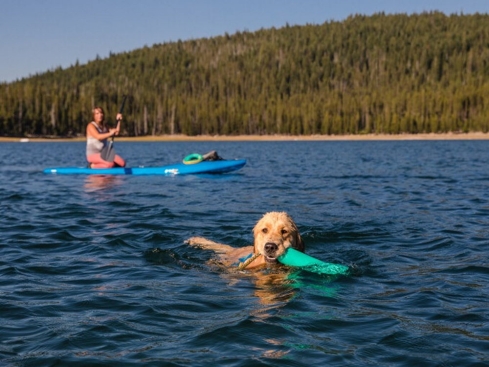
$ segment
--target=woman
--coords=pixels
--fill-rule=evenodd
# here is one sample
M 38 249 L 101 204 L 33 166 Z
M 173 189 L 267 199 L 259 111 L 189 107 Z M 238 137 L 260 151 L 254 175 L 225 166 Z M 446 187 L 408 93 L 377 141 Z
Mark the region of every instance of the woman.
M 95 107 L 93 110 L 93 121 L 88 124 L 86 129 L 87 141 L 86 155 L 90 168 L 110 168 L 118 166 L 123 168 L 125 165 L 125 160 L 116 154 L 113 162 L 104 161 L 101 157 L 101 153 L 104 147 L 108 144 L 107 140 L 108 138 L 119 134 L 120 120 L 122 120 L 122 114 L 118 113 L 116 117 L 118 123 L 116 128 L 108 129 L 104 124 L 104 110 L 100 107 Z

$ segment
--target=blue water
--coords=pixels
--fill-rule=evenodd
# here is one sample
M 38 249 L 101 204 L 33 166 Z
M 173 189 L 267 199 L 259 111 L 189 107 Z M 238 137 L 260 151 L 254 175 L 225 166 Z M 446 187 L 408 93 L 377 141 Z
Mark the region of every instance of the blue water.
M 84 165 L 84 143 L 0 143 L 0 256 L 0 366 L 456 366 L 489 366 L 489 143 L 485 141 L 307 142 L 183 142 L 129 143 L 116 141 L 115 148 L 133 165 L 161 165 L 179 161 L 189 153 L 217 150 L 224 158 L 247 158 L 248 164 L 238 172 L 223 175 L 102 177 L 44 175 L 43 167 Z M 284 276 L 270 269 L 259 274 L 226 272 L 210 265 L 211 253 L 185 245 L 185 238 L 203 236 L 238 247 L 251 244 L 253 224 L 267 211 L 287 211 L 296 220 L 310 256 L 352 266 L 353 276 L 334 277 L 295 270 Z

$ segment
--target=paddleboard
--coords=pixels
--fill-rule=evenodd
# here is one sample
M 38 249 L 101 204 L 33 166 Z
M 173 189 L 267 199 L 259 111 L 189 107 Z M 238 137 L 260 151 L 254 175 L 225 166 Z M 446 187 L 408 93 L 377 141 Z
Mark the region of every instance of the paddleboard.
M 86 167 L 62 167 L 46 168 L 43 172 L 47 174 L 60 174 L 73 175 L 75 174 L 86 175 L 169 175 L 200 174 L 210 174 L 232 172 L 240 169 L 246 164 L 246 160 L 242 159 L 240 160 L 229 160 L 205 161 L 195 164 L 191 164 L 177 163 L 163 166 L 153 167 L 131 167 L 133 168 L 124 167 L 101 169 L 94 169 Z

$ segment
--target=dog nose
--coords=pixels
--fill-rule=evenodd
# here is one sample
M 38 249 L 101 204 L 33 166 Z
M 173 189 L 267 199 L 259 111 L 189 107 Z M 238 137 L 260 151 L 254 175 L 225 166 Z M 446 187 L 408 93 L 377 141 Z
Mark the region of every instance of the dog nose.
M 267 242 L 264 247 L 266 252 L 268 253 L 272 253 L 276 252 L 278 248 L 277 244 L 276 244 L 272 242 Z

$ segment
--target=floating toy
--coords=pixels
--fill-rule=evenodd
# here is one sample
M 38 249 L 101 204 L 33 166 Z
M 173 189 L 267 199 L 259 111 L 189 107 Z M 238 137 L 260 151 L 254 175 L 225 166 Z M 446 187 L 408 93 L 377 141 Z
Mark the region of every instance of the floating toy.
M 203 161 L 203 156 L 199 154 L 195 153 L 187 155 L 183 160 L 183 163 L 186 164 L 195 164 L 199 163 Z
M 347 275 L 349 272 L 349 267 L 344 265 L 338 264 L 328 263 L 324 262 L 292 248 L 288 248 L 286 252 L 278 258 L 279 262 L 287 266 L 304 268 L 306 270 L 320 274 L 339 275 Z

